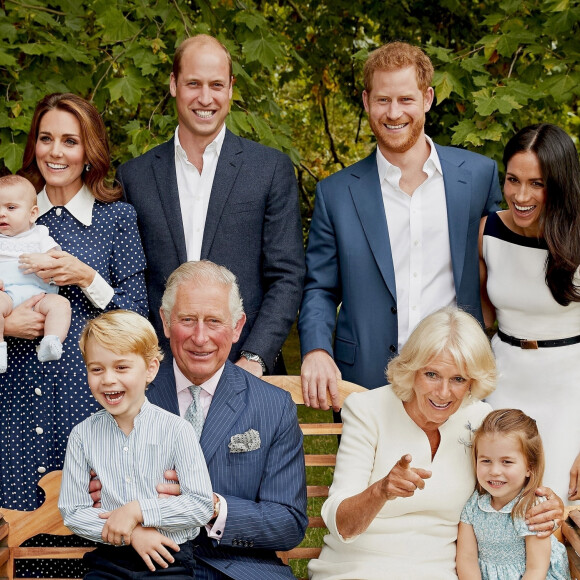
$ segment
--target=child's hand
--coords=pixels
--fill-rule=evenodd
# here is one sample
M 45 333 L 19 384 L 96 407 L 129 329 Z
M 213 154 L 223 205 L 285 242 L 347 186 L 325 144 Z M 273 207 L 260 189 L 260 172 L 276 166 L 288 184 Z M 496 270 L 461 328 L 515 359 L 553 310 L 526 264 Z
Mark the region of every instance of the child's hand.
M 131 538 L 131 545 L 143 560 L 149 569 L 153 572 L 156 570 L 154 562 L 158 564 L 161 568 L 167 568 L 169 563 L 174 563 L 173 555 L 166 549 L 169 548 L 175 552 L 179 551 L 179 546 L 172 540 L 163 535 L 154 528 L 145 528 L 139 525 L 134 528 Z
M 20 269 L 22 269 L 24 274 L 28 274 L 33 273 L 53 267 L 55 263 L 55 259 L 47 253 L 28 253 L 26 254 L 21 254 L 19 259 L 20 265 Z
M 101 535 L 104 541 L 114 545 L 129 545 L 131 542 L 131 536 L 133 531 L 137 524 L 142 523 L 143 517 L 138 501 L 134 500 L 121 507 L 109 512 L 98 514 L 101 519 L 107 519 Z

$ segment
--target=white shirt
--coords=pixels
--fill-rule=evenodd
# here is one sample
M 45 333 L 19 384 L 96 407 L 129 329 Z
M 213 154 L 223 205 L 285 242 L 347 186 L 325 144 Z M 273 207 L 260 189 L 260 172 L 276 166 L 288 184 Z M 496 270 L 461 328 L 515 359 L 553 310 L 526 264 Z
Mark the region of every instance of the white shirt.
M 217 136 L 206 148 L 203 154 L 203 165 L 201 174 L 195 166 L 188 160 L 187 155 L 179 140 L 179 125 L 176 129 L 174 142 L 175 146 L 175 165 L 184 234 L 188 261 L 198 261 L 201 257 L 201 250 L 206 219 L 210 196 L 219 157 L 223 143 L 226 129 L 224 125 Z
M 93 195 L 87 186 L 84 184 L 71 200 L 64 206 L 73 217 L 85 226 L 91 226 L 92 222 L 92 212 L 95 199 Z M 95 277 L 89 286 L 81 289 L 85 295 L 95 307 L 104 310 L 112 299 L 115 293 L 114 289 L 106 282 L 98 272 L 95 272 Z M 38 194 L 37 199 L 37 203 L 40 217 L 55 207 L 49 199 L 44 187 Z M 59 215 L 62 209 L 57 206 L 55 212 Z
M 181 371 L 174 358 L 173 367 L 176 384 L 178 401 L 180 415 L 183 419 L 187 410 L 193 399 L 189 388 L 192 384 Z M 221 365 L 223 366 L 207 381 L 199 385 L 201 389 L 200 394 L 200 400 L 205 419 L 207 417 L 212 400 L 219 381 L 222 375 L 225 365 Z M 228 506 L 224 497 L 214 491 L 215 495 L 220 499 L 220 512 L 214 523 L 206 526 L 208 537 L 219 541 L 223 535 L 226 523 Z
M 388 162 L 377 147 L 377 163 L 395 273 L 398 329 L 398 345 L 399 351 L 418 323 L 426 316 L 443 307 L 456 304 L 456 295 L 453 277 L 444 184 L 440 161 L 432 140 L 426 137 L 431 150 L 423 168 L 428 177 L 410 196 L 398 186 L 402 173 L 400 169 Z

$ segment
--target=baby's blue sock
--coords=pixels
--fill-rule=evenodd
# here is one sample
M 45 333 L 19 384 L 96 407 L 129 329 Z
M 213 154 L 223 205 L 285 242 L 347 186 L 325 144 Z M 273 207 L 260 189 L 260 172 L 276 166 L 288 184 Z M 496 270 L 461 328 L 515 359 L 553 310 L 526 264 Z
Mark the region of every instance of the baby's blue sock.
M 48 335 L 43 338 L 40 344 L 38 352 L 38 360 L 41 362 L 46 362 L 60 359 L 62 355 L 62 345 L 57 335 Z

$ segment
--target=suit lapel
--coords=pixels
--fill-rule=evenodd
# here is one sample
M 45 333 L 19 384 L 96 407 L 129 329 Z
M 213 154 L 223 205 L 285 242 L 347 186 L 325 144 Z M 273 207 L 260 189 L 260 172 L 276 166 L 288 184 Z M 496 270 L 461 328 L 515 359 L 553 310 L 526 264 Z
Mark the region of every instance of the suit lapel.
M 394 300 L 396 301 L 396 293 L 395 276 L 387 224 L 376 162 L 376 151 L 360 163 L 353 167 L 352 175 L 354 179 L 349 187 L 356 210 L 372 253 L 386 285 Z
M 223 444 L 224 434 L 228 433 L 240 414 L 246 406 L 246 397 L 242 396 L 247 387 L 246 383 L 240 373 L 235 373 L 231 362 L 226 361 L 225 367 L 217 387 L 204 425 L 200 442 L 206 461 L 208 465 L 219 446 Z
M 457 294 L 461 285 L 467 242 L 469 224 L 472 186 L 472 176 L 470 171 L 451 161 L 446 158 L 445 148 L 436 145 L 437 152 L 441 162 L 444 182 L 451 255 L 455 289 Z
M 179 415 L 179 409 L 174 372 L 172 362 L 161 363 L 159 371 L 154 381 L 147 387 L 146 395 L 150 402 L 157 405 L 174 414 Z
M 243 149 L 241 139 L 226 129 L 226 133 L 220 154 L 211 191 L 204 231 L 201 253 L 201 259 L 207 259 L 210 253 L 211 248 L 224 207 L 232 191 L 237 176 L 243 161 Z
M 175 164 L 175 152 L 174 137 L 166 143 L 158 148 L 159 152 L 153 161 L 152 167 L 157 186 L 157 190 L 162 208 L 167 222 L 169 232 L 171 236 L 175 246 L 179 262 L 182 263 L 187 261 L 187 256 L 183 225 L 180 205 Z

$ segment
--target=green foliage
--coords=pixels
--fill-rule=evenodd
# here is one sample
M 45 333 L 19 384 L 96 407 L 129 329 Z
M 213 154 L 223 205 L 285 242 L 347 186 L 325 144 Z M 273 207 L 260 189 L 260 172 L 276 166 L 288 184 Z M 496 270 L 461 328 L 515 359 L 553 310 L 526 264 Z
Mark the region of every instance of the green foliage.
M 109 132 L 115 165 L 168 139 L 175 129 L 175 111 L 167 88 L 174 49 L 186 36 L 202 32 L 218 36 L 233 54 L 236 83 L 228 125 L 234 132 L 288 152 L 297 168 L 306 228 L 312 208 L 315 182 L 371 152 L 374 143 L 362 106 L 362 66 L 369 51 L 390 40 L 399 39 L 423 46 L 435 64 L 434 88 L 437 101 L 428 115 L 427 131 L 437 142 L 472 148 L 499 160 L 506 140 L 520 127 L 543 120 L 558 123 L 576 137 L 578 130 L 578 99 L 580 92 L 580 0 L 449 0 L 402 2 L 335 0 L 87 0 L 0 0 L 0 173 L 18 169 L 35 102 L 49 92 L 71 91 L 93 100 L 102 113 Z

